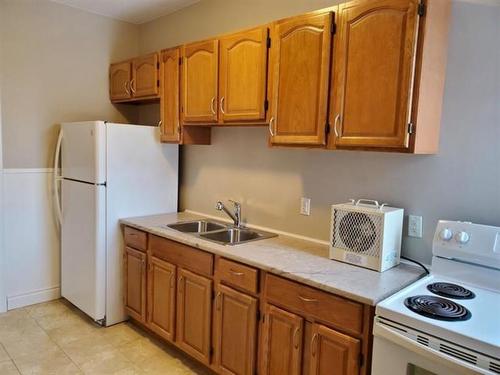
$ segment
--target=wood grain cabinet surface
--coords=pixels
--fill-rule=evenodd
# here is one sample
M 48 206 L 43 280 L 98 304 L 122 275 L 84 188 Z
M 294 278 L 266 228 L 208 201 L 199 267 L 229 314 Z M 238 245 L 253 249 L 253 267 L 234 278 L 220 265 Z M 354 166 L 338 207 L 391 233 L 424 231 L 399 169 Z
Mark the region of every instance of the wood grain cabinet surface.
M 197 275 L 180 267 L 178 270 L 177 305 L 176 342 L 184 351 L 205 364 L 210 364 L 211 356 L 211 339 L 212 299 L 212 280 L 202 276 Z
M 121 63 L 111 64 L 109 70 L 109 93 L 111 101 L 120 101 L 129 99 L 132 97 L 132 93 L 130 89 L 130 82 L 132 78 L 132 67 L 130 61 L 122 62 Z
M 162 142 L 166 142 L 179 143 L 181 139 L 180 108 L 179 100 L 180 90 L 180 48 L 173 48 L 162 51 L 160 70 L 162 83 L 161 88 L 160 102 L 161 130 L 161 138 Z
M 270 90 L 271 98 L 270 140 L 271 144 L 279 144 L 320 146 L 326 144 L 326 137 L 325 130 L 328 112 L 328 83 L 330 70 L 333 12 L 322 12 L 295 17 L 275 22 L 271 36 L 271 73 L 272 81 Z
M 263 331 L 261 343 L 261 352 L 262 364 L 261 373 L 267 375 L 281 374 L 298 375 L 301 373 L 301 368 L 303 344 L 303 338 L 304 319 L 300 316 L 289 312 L 268 304 L 265 308 Z
M 152 97 L 156 97 L 159 93 L 160 80 L 159 79 L 159 58 L 158 53 L 153 53 L 148 55 L 139 57 L 132 60 L 132 73 L 131 90 L 134 98 Z
M 198 42 L 182 46 L 182 73 L 181 77 L 182 81 L 181 91 L 182 99 L 182 119 L 184 123 L 201 123 L 205 124 L 216 123 L 218 119 L 217 93 L 218 83 L 218 53 L 219 41 L 214 39 L 208 41 Z
M 155 333 L 169 341 L 174 341 L 175 323 L 175 314 L 176 310 L 175 306 L 176 296 L 176 266 L 155 257 L 149 257 L 147 280 L 148 291 L 147 298 L 147 325 Z
M 216 287 L 215 309 L 214 330 L 214 343 L 215 365 L 221 374 L 249 375 L 253 375 L 256 367 L 257 327 L 257 299 L 222 285 Z
M 126 246 L 124 254 L 124 266 L 125 284 L 124 303 L 127 313 L 136 320 L 142 323 L 146 323 L 146 254 Z
M 219 78 L 219 122 L 223 123 L 255 121 L 264 121 L 266 117 L 267 58 L 268 46 L 268 27 L 266 26 L 233 34 L 220 39 Z

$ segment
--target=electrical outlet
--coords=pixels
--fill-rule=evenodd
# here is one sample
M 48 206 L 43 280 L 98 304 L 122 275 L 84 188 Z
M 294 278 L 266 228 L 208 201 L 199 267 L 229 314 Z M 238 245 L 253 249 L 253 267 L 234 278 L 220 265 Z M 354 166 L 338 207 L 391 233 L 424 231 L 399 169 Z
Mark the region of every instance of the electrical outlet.
M 411 237 L 422 238 L 423 234 L 422 233 L 422 216 L 410 215 L 409 214 L 408 225 L 408 236 Z
M 300 214 L 308 216 L 310 215 L 310 205 L 311 199 L 309 198 L 302 197 L 301 199 L 300 210 Z

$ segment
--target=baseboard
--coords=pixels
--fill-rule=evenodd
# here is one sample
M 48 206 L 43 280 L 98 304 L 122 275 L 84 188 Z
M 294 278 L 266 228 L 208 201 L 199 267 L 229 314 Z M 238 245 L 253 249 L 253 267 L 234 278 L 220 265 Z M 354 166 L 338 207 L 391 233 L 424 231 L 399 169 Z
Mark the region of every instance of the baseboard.
M 60 286 L 51 288 L 38 290 L 23 294 L 14 296 L 7 296 L 7 310 L 10 310 L 39 303 L 45 302 L 57 299 L 61 297 L 60 290 Z

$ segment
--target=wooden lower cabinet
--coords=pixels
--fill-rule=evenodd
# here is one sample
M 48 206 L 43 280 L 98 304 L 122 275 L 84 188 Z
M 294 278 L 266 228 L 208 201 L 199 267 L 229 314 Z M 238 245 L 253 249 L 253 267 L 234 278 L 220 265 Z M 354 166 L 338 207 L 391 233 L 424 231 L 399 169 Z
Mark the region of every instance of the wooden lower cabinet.
M 308 375 L 352 375 L 359 374 L 360 354 L 360 340 L 351 337 L 343 334 L 319 324 L 312 324 L 312 335 L 309 354 L 310 371 Z
M 220 374 L 250 375 L 254 374 L 256 365 L 257 310 L 257 299 L 248 295 L 241 293 L 220 284 L 217 288 L 215 304 L 214 334 L 215 338 L 214 342 L 215 366 Z
M 171 343 L 218 374 L 235 375 L 370 375 L 370 355 L 372 347 L 372 326 L 374 308 L 267 273 L 254 267 L 219 257 L 204 251 L 131 228 L 125 228 L 124 273 L 125 289 L 124 298 L 125 308 L 130 317 L 162 339 Z
M 126 246 L 124 254 L 124 263 L 125 285 L 124 303 L 126 311 L 131 317 L 140 322 L 145 323 L 146 321 L 146 254 L 140 251 L 127 247 Z
M 262 374 L 272 375 L 276 374 L 299 375 L 301 372 L 301 364 L 303 344 L 303 334 L 304 318 L 271 305 L 266 305 L 262 339 L 262 350 L 261 354 L 263 359 Z
M 212 280 L 207 278 L 193 273 L 182 268 L 178 268 L 177 306 L 176 343 L 186 352 L 203 363 L 210 364 L 211 323 L 212 293 Z
M 147 304 L 148 314 L 147 325 L 151 330 L 160 336 L 170 341 L 174 340 L 176 286 L 176 266 L 155 257 L 150 257 L 148 268 L 148 289 Z

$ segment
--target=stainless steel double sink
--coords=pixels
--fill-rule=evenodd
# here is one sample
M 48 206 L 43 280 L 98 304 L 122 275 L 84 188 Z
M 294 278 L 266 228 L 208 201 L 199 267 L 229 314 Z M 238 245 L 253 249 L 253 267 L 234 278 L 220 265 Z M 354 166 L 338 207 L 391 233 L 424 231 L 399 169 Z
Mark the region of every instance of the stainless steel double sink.
M 252 241 L 270 238 L 277 236 L 276 234 L 242 227 L 236 227 L 232 225 L 209 220 L 195 220 L 191 221 L 184 221 L 171 224 L 168 224 L 167 227 L 183 233 L 187 233 L 209 241 L 226 245 L 235 245 Z

